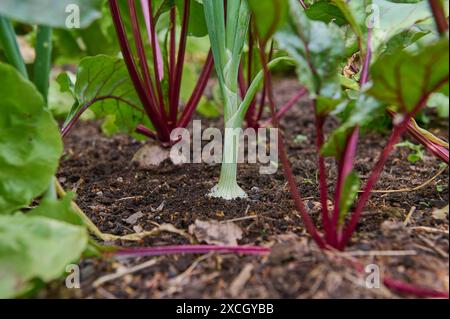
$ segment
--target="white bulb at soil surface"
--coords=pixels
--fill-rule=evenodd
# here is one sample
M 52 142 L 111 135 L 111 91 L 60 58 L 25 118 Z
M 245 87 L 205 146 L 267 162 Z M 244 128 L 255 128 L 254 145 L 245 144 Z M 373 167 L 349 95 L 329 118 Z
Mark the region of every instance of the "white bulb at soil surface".
M 211 190 L 208 196 L 216 198 L 221 198 L 227 200 L 244 199 L 248 197 L 245 191 L 240 187 L 236 184 L 232 186 L 228 185 L 226 186 L 219 184 L 214 187 Z

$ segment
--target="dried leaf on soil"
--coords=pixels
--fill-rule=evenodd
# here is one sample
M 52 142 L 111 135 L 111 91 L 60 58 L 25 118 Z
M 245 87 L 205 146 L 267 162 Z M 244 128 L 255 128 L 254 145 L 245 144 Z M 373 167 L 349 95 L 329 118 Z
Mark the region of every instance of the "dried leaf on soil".
M 125 222 L 131 225 L 135 225 L 138 221 L 140 218 L 144 217 L 144 214 L 140 211 L 138 212 L 133 214 L 127 218 L 122 220 L 126 221 Z
M 205 242 L 209 244 L 224 245 L 238 245 L 238 240 L 242 239 L 243 232 L 241 228 L 235 224 L 231 222 L 224 223 L 220 223 L 217 221 L 204 221 L 196 220 L 194 224 L 189 226 L 189 233 L 195 236 L 199 242 Z

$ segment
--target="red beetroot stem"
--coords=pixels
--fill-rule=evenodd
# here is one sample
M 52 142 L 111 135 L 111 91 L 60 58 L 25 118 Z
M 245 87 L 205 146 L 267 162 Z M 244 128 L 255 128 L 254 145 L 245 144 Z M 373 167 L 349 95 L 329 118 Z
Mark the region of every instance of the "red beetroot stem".
M 352 131 L 346 141 L 346 144 L 341 157 L 338 161 L 338 167 L 339 167 L 334 199 L 334 208 L 332 220 L 333 241 L 329 244 L 338 248 L 342 230 L 339 224 L 340 206 L 340 202 L 346 180 L 349 175 L 352 172 L 356 155 L 359 138 L 360 130 L 359 126 L 356 126 Z M 364 87 L 367 83 L 369 79 L 369 74 L 372 57 L 372 29 L 369 27 L 367 37 L 367 47 L 365 51 L 365 55 L 360 80 L 360 88 Z
M 214 65 L 214 62 L 212 52 L 210 51 L 196 86 L 191 96 L 185 107 L 183 112 L 178 122 L 178 127 L 186 127 L 190 120 L 201 98 L 206 87 L 211 73 Z
M 157 100 L 154 93 L 154 88 L 153 83 L 151 79 L 148 65 L 140 29 L 135 2 L 134 0 L 128 0 L 128 4 L 130 17 L 132 25 L 133 37 L 134 35 L 136 49 L 138 56 L 139 62 L 141 69 L 141 73 L 144 79 L 144 82 L 150 95 L 150 97 L 154 104 L 156 105 Z M 164 113 L 160 113 L 164 118 Z
M 156 140 L 158 140 L 158 138 L 156 134 L 149 129 L 143 125 L 139 124 L 136 128 L 136 133 L 146 136 L 149 138 Z
M 257 128 L 259 125 L 259 123 L 261 120 L 266 102 L 267 92 L 267 87 L 266 83 L 264 83 L 259 105 L 259 110 L 256 119 L 253 120 L 255 121 Z M 269 54 L 268 61 L 272 60 L 274 49 L 274 42 L 272 41 Z
M 95 103 L 107 100 L 113 100 L 127 104 L 132 108 L 136 109 L 134 110 L 142 111 L 139 107 L 120 97 L 109 95 L 105 95 L 107 96 L 102 96 L 94 98 L 93 100 L 86 104 L 82 106 L 80 110 L 76 113 L 70 121 L 64 125 L 61 131 L 62 138 L 63 137 L 65 137 L 72 128 L 77 122 L 85 111 Z
M 422 298 L 449 298 L 449 293 L 447 292 L 439 291 L 432 289 L 427 288 L 413 285 L 402 281 L 393 279 L 388 277 L 383 280 L 383 284 L 389 289 L 398 293 L 413 295 Z
M 166 114 L 164 102 L 164 96 L 162 90 L 160 72 L 159 73 L 158 56 L 159 52 L 158 51 L 159 46 L 156 45 L 157 41 L 158 41 L 153 13 L 152 1 L 148 1 L 149 7 L 148 5 L 149 10 L 150 24 L 150 32 L 152 39 L 151 38 L 153 59 L 156 86 L 156 90 L 158 97 L 159 105 L 161 114 Z M 167 122 L 164 123 L 167 125 Z
M 171 110 L 171 120 L 173 124 L 174 128 L 177 121 L 177 112 L 179 105 L 180 94 L 181 88 L 181 84 L 183 72 L 187 41 L 188 27 L 190 12 L 190 0 L 184 0 L 184 9 L 182 25 L 180 45 L 179 45 L 175 76 L 174 83 L 174 89 L 171 93 L 171 100 L 170 104 Z
M 287 155 L 283 137 L 279 131 L 278 146 L 280 159 L 282 164 L 285 177 L 288 182 L 288 184 L 292 198 L 297 209 L 300 213 L 304 224 L 307 231 L 313 239 L 321 249 L 326 249 L 326 245 L 323 239 L 319 234 L 312 220 L 307 211 L 302 198 L 298 190 L 296 180 L 293 174 L 291 166 Z M 278 122 L 274 117 L 274 127 L 278 129 Z M 272 110 L 272 104 L 270 104 L 271 108 Z
M 143 248 L 132 248 L 122 249 L 112 253 L 106 253 L 107 256 L 126 257 L 142 257 L 166 255 L 179 254 L 199 254 L 216 253 L 256 255 L 264 255 L 270 253 L 270 248 L 254 246 L 225 246 L 203 245 L 178 245 L 176 246 L 166 246 Z
M 416 140 L 420 143 L 429 151 L 434 155 L 443 161 L 448 165 L 449 163 L 449 149 L 442 145 L 436 143 L 431 140 L 425 136 L 417 129 L 413 120 L 408 122 L 408 134 L 412 136 Z M 387 112 L 393 119 L 396 114 L 393 110 L 388 110 Z
M 173 80 L 175 78 L 176 60 L 176 9 L 174 6 L 171 10 L 170 15 L 171 24 L 170 35 L 170 41 L 169 62 L 169 83 L 170 93 L 174 89 L 174 85 Z
M 449 296 L 448 292 L 441 291 L 411 284 L 400 280 L 397 280 L 383 274 L 383 285 L 390 290 L 396 292 L 396 293 L 412 295 L 422 298 L 448 298 Z M 339 255 L 335 256 L 332 255 L 332 257 L 337 257 L 347 264 L 351 266 L 358 272 L 362 274 L 366 275 L 365 270 L 364 264 L 359 261 L 352 258 L 351 259 L 343 258 L 345 259 L 339 258 Z
M 303 9 L 307 9 L 307 7 L 304 1 L 305 0 L 299 0 L 300 3 L 303 8 Z
M 295 106 L 297 102 L 307 94 L 307 92 L 306 88 L 302 87 L 297 92 L 294 96 L 292 96 L 290 100 L 278 110 L 276 117 L 279 121 L 293 106 Z M 272 119 L 268 119 L 262 126 L 262 127 L 266 127 L 272 124 Z
M 321 115 L 317 114 L 316 109 L 316 102 L 314 99 L 313 104 L 314 110 L 316 113 L 316 136 L 317 134 L 316 142 L 316 146 L 318 153 L 319 179 L 319 189 L 321 206 L 322 218 L 323 226 L 326 240 L 329 245 L 334 243 L 332 230 L 331 225 L 331 221 L 328 208 L 328 198 L 327 175 L 326 169 L 325 158 L 321 154 L 321 150 L 323 146 L 324 142 L 324 134 L 323 129 L 325 122 L 325 117 Z
M 395 126 L 392 134 L 368 180 L 363 192 L 359 200 L 356 208 L 348 226 L 344 230 L 342 239 L 339 244 L 339 249 L 344 249 L 351 237 L 358 223 L 365 205 L 370 197 L 371 196 L 371 192 L 377 181 L 385 165 L 390 154 L 401 137 L 407 130 L 409 122 L 426 104 L 431 93 L 438 89 L 443 85 L 449 81 L 448 75 L 447 77 L 443 79 L 433 88 L 428 92 L 422 96 L 420 100 L 414 108 L 413 111 L 406 115 L 401 124 Z
M 119 7 L 116 0 L 109 0 L 109 3 L 114 23 L 123 55 L 125 61 L 132 81 L 140 99 L 145 109 L 157 132 L 157 134 L 160 140 L 170 140 L 170 134 L 168 128 L 164 125 L 161 117 L 155 106 L 154 102 L 149 95 L 142 82 L 133 57 L 131 49 L 129 45 L 124 26 L 121 17 Z
M 288 182 L 289 189 L 295 205 L 299 211 L 306 229 L 313 239 L 321 249 L 326 249 L 326 244 L 318 232 L 317 229 L 308 213 L 303 200 L 298 190 L 296 180 L 291 167 L 286 150 L 283 137 L 279 129 L 278 130 L 278 147 L 280 159 L 282 164 L 285 177 Z M 265 52 L 266 43 L 260 43 L 259 52 L 264 73 L 265 82 L 268 92 L 268 99 L 274 128 L 279 128 L 279 124 L 276 114 L 276 106 L 272 94 L 271 77 L 269 69 L 267 65 L 267 60 Z
M 439 32 L 441 36 L 445 35 L 449 28 L 448 22 L 446 16 L 444 8 L 441 0 L 429 0 L 429 3 L 435 20 L 438 31 Z

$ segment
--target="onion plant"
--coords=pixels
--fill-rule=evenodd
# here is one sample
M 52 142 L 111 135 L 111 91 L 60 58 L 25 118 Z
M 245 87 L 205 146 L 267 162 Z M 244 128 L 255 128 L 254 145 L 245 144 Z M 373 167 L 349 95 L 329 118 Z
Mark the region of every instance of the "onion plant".
M 220 0 L 204 0 L 204 5 L 206 20 L 214 58 L 216 71 L 224 103 L 224 113 L 225 133 L 223 151 L 223 159 L 219 183 L 210 191 L 210 196 L 229 200 L 247 197 L 246 192 L 237 184 L 237 166 L 240 134 L 246 114 L 263 79 L 263 74 L 261 70 L 254 78 L 242 100 L 239 94 L 239 69 L 250 21 L 250 11 L 246 0 L 235 0 L 226 2 L 226 11 L 224 1 Z M 270 62 L 270 67 L 287 58 L 278 58 Z

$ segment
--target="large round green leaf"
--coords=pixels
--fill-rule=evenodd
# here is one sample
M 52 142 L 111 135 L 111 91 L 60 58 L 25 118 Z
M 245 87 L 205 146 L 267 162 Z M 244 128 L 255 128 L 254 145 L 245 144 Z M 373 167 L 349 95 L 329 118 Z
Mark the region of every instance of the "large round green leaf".
M 44 193 L 57 169 L 59 159 L 62 152 L 62 143 L 57 124 L 49 112 L 45 110 L 43 98 L 32 84 L 24 79 L 20 75 L 13 67 L 0 63 L 0 174 L 0 214 L 7 214 L 27 205 L 36 197 Z
M 39 216 L 28 216 L 20 214 L 12 216 L 0 216 L 0 298 L 11 298 L 22 294 L 31 288 L 30 281 L 36 279 L 47 281 L 54 280 L 63 274 L 70 263 L 77 262 L 88 244 L 88 235 L 85 228 Z

